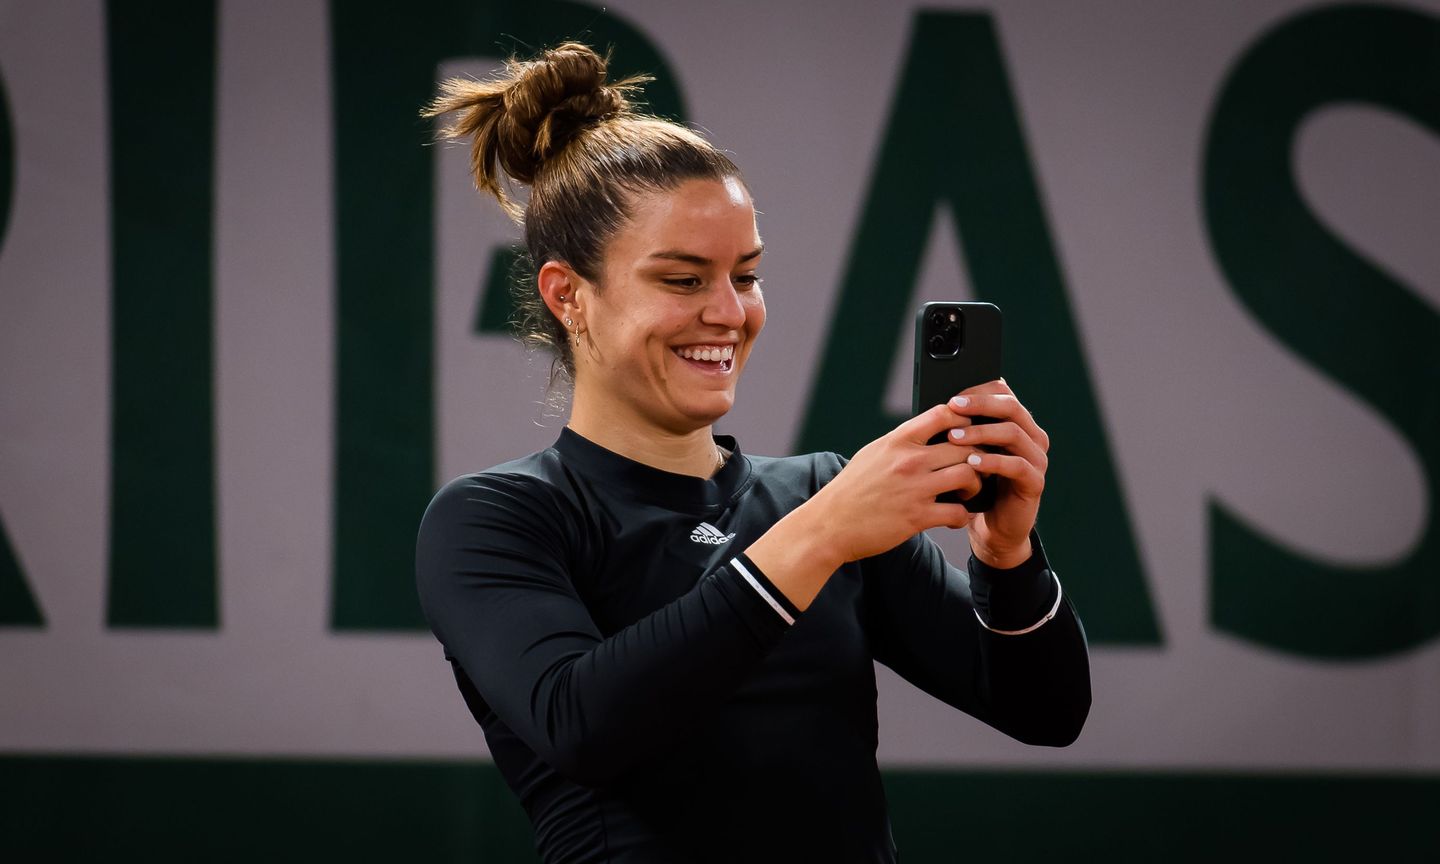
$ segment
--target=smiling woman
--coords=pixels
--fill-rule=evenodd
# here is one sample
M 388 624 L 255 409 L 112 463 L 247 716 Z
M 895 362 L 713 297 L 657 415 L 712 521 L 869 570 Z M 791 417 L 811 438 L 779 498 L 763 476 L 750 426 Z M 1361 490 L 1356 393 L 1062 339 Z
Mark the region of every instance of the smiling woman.
M 607 244 L 600 281 L 604 291 L 575 280 L 565 265 L 551 260 L 540 267 L 538 281 L 541 296 L 566 294 L 577 325 L 587 328 L 575 360 L 576 385 L 569 428 L 610 449 L 639 459 L 649 452 L 668 453 L 674 461 L 659 465 L 681 472 L 693 467 L 702 475 L 712 462 L 686 462 L 692 453 L 705 453 L 709 427 L 733 406 L 736 383 L 765 320 L 765 306 L 756 271 L 762 251 L 750 195 L 736 176 L 719 180 L 689 179 L 667 194 L 645 194 L 632 202 L 626 225 Z
M 633 112 L 627 98 L 639 81 L 607 82 L 605 61 L 586 46 L 568 42 L 485 82 L 450 80 L 426 114 L 454 116 L 446 135 L 470 140 L 475 183 L 521 221 L 537 275 L 521 326 L 524 338 L 550 346 L 574 383 L 569 421 L 551 447 L 453 480 L 436 493 L 419 528 L 416 565 L 421 604 L 499 769 L 527 811 L 545 862 L 895 861 L 878 765 L 874 662 L 882 662 L 928 693 L 1027 743 L 1065 746 L 1078 736 L 1091 703 L 1084 631 L 1046 560 L 1035 525 L 1049 440 L 1003 380 L 980 385 L 898 427 L 847 459 L 828 453 L 782 458 L 750 456 L 712 427 L 734 404 L 737 383 L 766 320 L 758 272 L 763 252 L 750 193 L 733 162 L 688 128 Z M 972 553 L 964 571 L 951 566 L 923 530 L 968 526 Z M 944 490 L 973 495 L 985 474 L 999 478 L 996 504 L 982 515 L 935 499 Z M 506 194 L 506 179 L 531 188 L 523 209 Z

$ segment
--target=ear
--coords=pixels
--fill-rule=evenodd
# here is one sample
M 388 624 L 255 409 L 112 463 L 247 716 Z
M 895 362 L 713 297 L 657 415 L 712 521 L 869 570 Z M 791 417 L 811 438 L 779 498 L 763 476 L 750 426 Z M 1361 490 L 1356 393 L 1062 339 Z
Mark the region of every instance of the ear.
M 542 265 L 537 274 L 537 288 L 547 307 L 556 318 L 563 323 L 567 317 L 579 323 L 591 285 L 564 262 L 552 260 Z M 574 330 L 573 325 L 567 325 L 566 330 Z

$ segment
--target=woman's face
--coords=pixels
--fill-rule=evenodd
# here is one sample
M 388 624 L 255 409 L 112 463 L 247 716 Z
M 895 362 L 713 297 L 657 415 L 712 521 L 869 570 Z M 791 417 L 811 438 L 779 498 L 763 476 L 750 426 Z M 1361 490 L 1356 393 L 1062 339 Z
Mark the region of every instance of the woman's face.
M 638 195 L 632 202 L 632 220 L 612 238 L 605 249 L 599 291 L 590 292 L 584 311 L 585 333 L 576 352 L 576 397 L 598 398 L 617 422 L 639 422 L 673 433 L 687 433 L 712 424 L 732 407 L 738 377 L 765 321 L 765 307 L 756 272 L 762 249 L 750 195 L 737 179 L 689 181 L 671 191 Z

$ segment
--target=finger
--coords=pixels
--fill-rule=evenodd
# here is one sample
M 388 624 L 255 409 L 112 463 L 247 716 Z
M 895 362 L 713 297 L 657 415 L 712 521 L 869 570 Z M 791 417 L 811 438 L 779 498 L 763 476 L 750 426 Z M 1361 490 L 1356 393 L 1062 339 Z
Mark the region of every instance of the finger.
M 1010 480 L 1014 492 L 1023 498 L 1039 500 L 1044 487 L 1044 475 L 1031 463 L 1022 457 L 1005 454 L 981 452 L 978 451 L 967 457 L 967 462 L 978 474 L 1002 476 Z
M 930 439 L 956 426 L 973 422 L 970 418 L 959 415 L 946 404 L 940 404 L 933 407 L 904 422 L 894 430 L 894 434 L 911 443 L 927 444 Z
M 1030 437 L 1043 452 L 1049 452 L 1049 436 L 1034 420 L 1030 413 L 1012 392 L 990 392 L 956 396 L 947 403 L 955 412 L 977 417 L 988 417 L 1014 422 Z
M 975 447 L 966 443 L 962 444 L 952 438 L 926 447 L 920 464 L 930 471 L 936 471 L 954 465 L 963 464 L 970 453 L 975 451 Z
M 955 414 L 955 422 L 949 426 L 950 431 L 956 428 L 964 428 L 976 424 L 976 418 L 971 417 L 959 414 Z
M 983 394 L 992 393 L 1015 395 L 1006 383 L 1003 378 L 996 378 L 964 389 L 958 395 Z
M 963 462 L 933 472 L 926 477 L 921 487 L 927 495 L 934 496 L 945 492 L 956 491 L 962 499 L 969 498 L 980 491 L 982 481 L 972 465 Z
M 1050 445 L 1049 435 L 1035 420 L 1033 416 L 1020 400 L 1002 376 L 992 382 L 987 382 L 986 387 L 993 387 L 996 394 L 1007 395 L 1015 398 L 1016 402 L 1023 414 L 1021 420 L 1017 421 L 1026 432 L 1042 451 L 1048 453 Z
M 927 516 L 926 522 L 933 527 L 948 527 L 957 529 L 967 527 L 975 516 L 961 504 L 943 503 L 933 503 L 926 512 Z
M 1030 436 L 1026 435 L 1020 427 L 1014 422 L 1007 421 L 998 423 L 980 424 L 952 429 L 948 434 L 949 441 L 956 445 L 1002 447 L 1011 454 L 1022 457 L 1033 464 L 1043 473 L 1048 467 L 1048 456 Z

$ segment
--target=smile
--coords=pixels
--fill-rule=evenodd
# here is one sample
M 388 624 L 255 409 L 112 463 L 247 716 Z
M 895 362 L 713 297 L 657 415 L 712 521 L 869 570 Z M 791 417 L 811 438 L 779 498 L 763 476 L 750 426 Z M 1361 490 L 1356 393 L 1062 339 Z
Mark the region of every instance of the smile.
M 731 367 L 734 354 L 734 345 L 694 345 L 672 348 L 675 354 L 694 365 L 710 371 L 728 372 Z

